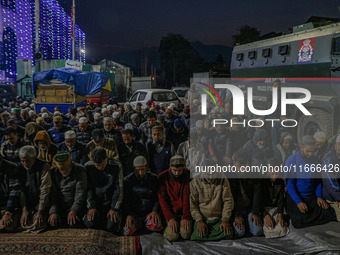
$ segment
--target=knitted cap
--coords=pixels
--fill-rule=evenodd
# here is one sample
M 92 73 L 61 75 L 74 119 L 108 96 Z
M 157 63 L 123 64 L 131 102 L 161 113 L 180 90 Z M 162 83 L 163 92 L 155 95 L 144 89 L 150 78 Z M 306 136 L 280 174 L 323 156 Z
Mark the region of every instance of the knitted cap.
M 143 156 L 138 156 L 134 159 L 133 163 L 134 167 L 140 166 L 144 166 L 147 165 L 147 161 L 145 157 Z
M 54 160 L 57 166 L 60 167 L 66 167 L 70 165 L 72 161 L 71 162 L 71 158 L 69 152 L 65 151 L 61 151 L 59 152 L 54 156 Z
M 170 160 L 170 165 L 175 166 L 184 166 L 185 162 L 184 157 L 179 155 L 177 155 L 173 156 Z

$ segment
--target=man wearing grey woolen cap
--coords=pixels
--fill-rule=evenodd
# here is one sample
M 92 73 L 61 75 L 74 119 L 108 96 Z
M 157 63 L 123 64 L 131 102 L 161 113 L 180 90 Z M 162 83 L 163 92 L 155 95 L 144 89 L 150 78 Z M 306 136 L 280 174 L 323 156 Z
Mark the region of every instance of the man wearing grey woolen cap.
M 129 123 L 125 124 L 125 129 L 127 129 L 128 128 L 133 130 L 134 134 L 134 136 L 135 140 L 139 141 L 140 139 L 139 127 L 140 125 L 140 118 L 137 113 L 133 113 L 130 117 L 131 121 Z
M 309 135 L 302 137 L 300 150 L 288 158 L 285 165 L 290 171 L 286 175 L 287 199 L 287 212 L 291 218 L 293 226 L 296 228 L 302 228 L 310 226 L 324 224 L 329 222 L 335 220 L 335 213 L 333 209 L 322 197 L 322 189 L 321 174 L 314 170 L 318 167 L 321 167 L 320 162 L 315 155 L 316 145 L 315 147 L 316 139 L 312 136 Z
M 94 116 L 94 120 L 93 127 L 94 129 L 99 128 L 103 128 L 103 118 L 101 114 L 99 113 L 95 113 Z

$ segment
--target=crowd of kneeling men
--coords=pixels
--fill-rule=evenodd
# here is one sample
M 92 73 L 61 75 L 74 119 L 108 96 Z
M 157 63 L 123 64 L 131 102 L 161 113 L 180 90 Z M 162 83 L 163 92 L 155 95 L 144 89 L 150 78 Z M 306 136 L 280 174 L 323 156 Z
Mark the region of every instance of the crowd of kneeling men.
M 69 124 L 74 130 L 66 129 L 62 115 L 54 114 L 52 127 L 42 128 L 45 124 L 39 116 L 34 123 L 23 117 L 19 120 L 25 128 L 25 136 L 30 142 L 18 136 L 20 130 L 13 119 L 8 120 L 9 114 L 5 111 L 0 117 L 6 125 L 2 131 L 3 138 L 0 154 L 0 207 L 1 211 L 0 230 L 11 232 L 23 231 L 37 233 L 50 228 L 67 227 L 103 229 L 117 234 L 132 235 L 155 231 L 162 232 L 168 240 L 174 241 L 180 238 L 201 241 L 226 239 L 252 235 L 273 238 L 285 236 L 289 231 L 289 221 L 296 229 L 321 224 L 340 219 L 340 190 L 337 176 L 329 172 L 317 175 L 313 173 L 291 173 L 284 179 L 271 171 L 267 178 L 250 179 L 240 173 L 238 178 L 218 178 L 213 174 L 204 173 L 196 178 L 191 178 L 188 161 L 197 162 L 206 156 L 206 160 L 215 163 L 233 164 L 238 170 L 242 166 L 266 163 L 271 165 L 302 166 L 321 163 L 326 166 L 340 164 L 340 135 L 336 138 L 329 151 L 324 150 L 322 156 L 317 156 L 318 139 L 327 140 L 320 132 L 313 136 L 302 136 L 299 150 L 294 147 L 292 135 L 283 131 L 273 137 L 281 137 L 272 147 L 270 142 L 266 142 L 268 131 L 261 129 L 252 130 L 250 140 L 239 143 L 246 138 L 240 129 L 229 129 L 219 126 L 214 129 L 204 126 L 202 121 L 190 124 L 190 112 L 188 108 L 182 109 L 183 113 L 173 117 L 173 110 L 169 107 L 162 112 L 159 107 L 151 108 L 144 114 L 127 106 L 125 124 L 117 111 L 107 113 L 106 107 L 86 118 L 86 112 L 70 110 Z M 190 145 L 198 149 L 196 156 L 190 154 Z M 93 129 L 87 122 L 94 116 Z M 209 131 L 211 135 L 209 139 L 204 138 Z M 187 131 L 193 128 L 190 138 Z
M 277 179 L 273 172 L 268 179 L 238 179 L 216 178 L 211 174 L 204 174 L 202 178 L 190 179 L 190 172 L 185 166 L 184 157 L 177 155 L 170 158 L 170 168 L 157 175 L 149 171 L 147 160 L 144 156 L 137 156 L 133 161 L 134 172 L 123 178 L 122 167 L 118 161 L 109 160 L 104 148 L 95 148 L 92 152 L 92 159 L 83 166 L 71 160 L 70 152 L 64 151 L 58 152 L 54 157 L 55 165 L 51 168 L 47 162 L 37 158 L 36 150 L 33 146 L 27 145 L 20 148 L 19 155 L 21 163 L 19 166 L 4 159 L 0 160 L 1 172 L 8 180 L 8 194 L 3 194 L 1 205 L 6 209 L 2 212 L 1 228 L 7 231 L 24 231 L 37 233 L 49 227 L 83 227 L 107 230 L 125 235 L 132 235 L 147 231 L 164 231 L 164 236 L 172 242 L 180 238 L 202 241 L 207 240 L 216 240 L 243 236 L 249 234 L 256 236 L 264 234 L 267 238 L 284 236 L 289 232 L 288 223 L 284 216 L 285 205 L 295 227 L 302 227 L 326 223 L 336 219 L 335 210 L 322 197 L 322 184 L 319 179 L 295 178 L 287 180 L 288 195 L 285 199 L 285 183 L 283 179 Z M 312 159 L 313 139 L 307 136 L 302 141 L 301 150 L 290 157 L 286 164 L 302 164 Z M 236 165 L 248 164 L 241 153 L 235 153 L 234 160 Z M 340 141 L 338 136 L 335 154 Z M 292 188 L 296 193 L 289 192 Z

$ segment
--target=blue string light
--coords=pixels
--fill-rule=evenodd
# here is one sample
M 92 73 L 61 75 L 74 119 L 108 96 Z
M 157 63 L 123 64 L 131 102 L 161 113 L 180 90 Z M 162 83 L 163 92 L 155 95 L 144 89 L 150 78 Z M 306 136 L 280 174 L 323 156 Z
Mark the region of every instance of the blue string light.
M 28 59 L 32 60 L 32 65 L 35 64 L 33 57 L 36 47 L 35 32 L 35 0 L 0 0 L 0 23 L 3 27 L 0 30 L 0 38 L 3 40 L 0 43 L 1 50 L 0 73 L 0 82 L 12 83 L 16 81 L 16 65 L 17 59 Z M 47 60 L 58 59 L 72 59 L 72 40 L 71 35 L 72 23 L 71 18 L 59 4 L 57 0 L 40 0 L 40 9 L 39 44 L 39 49 L 43 54 L 43 59 Z M 76 55 L 77 59 L 85 63 L 85 33 L 76 25 L 75 31 L 76 45 Z

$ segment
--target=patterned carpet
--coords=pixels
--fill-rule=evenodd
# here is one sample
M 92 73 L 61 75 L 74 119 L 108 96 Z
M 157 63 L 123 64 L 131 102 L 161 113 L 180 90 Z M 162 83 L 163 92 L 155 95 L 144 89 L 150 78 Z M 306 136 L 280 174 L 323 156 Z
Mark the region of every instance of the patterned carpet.
M 93 254 L 100 255 L 104 254 L 127 255 L 141 254 L 141 250 L 139 237 L 127 237 L 117 236 L 105 231 L 89 229 L 58 229 L 56 230 L 52 230 L 38 234 L 18 233 L 13 234 L 3 233 L 0 234 L 0 254 L 19 254 L 28 253 L 37 255 L 40 254 Z

